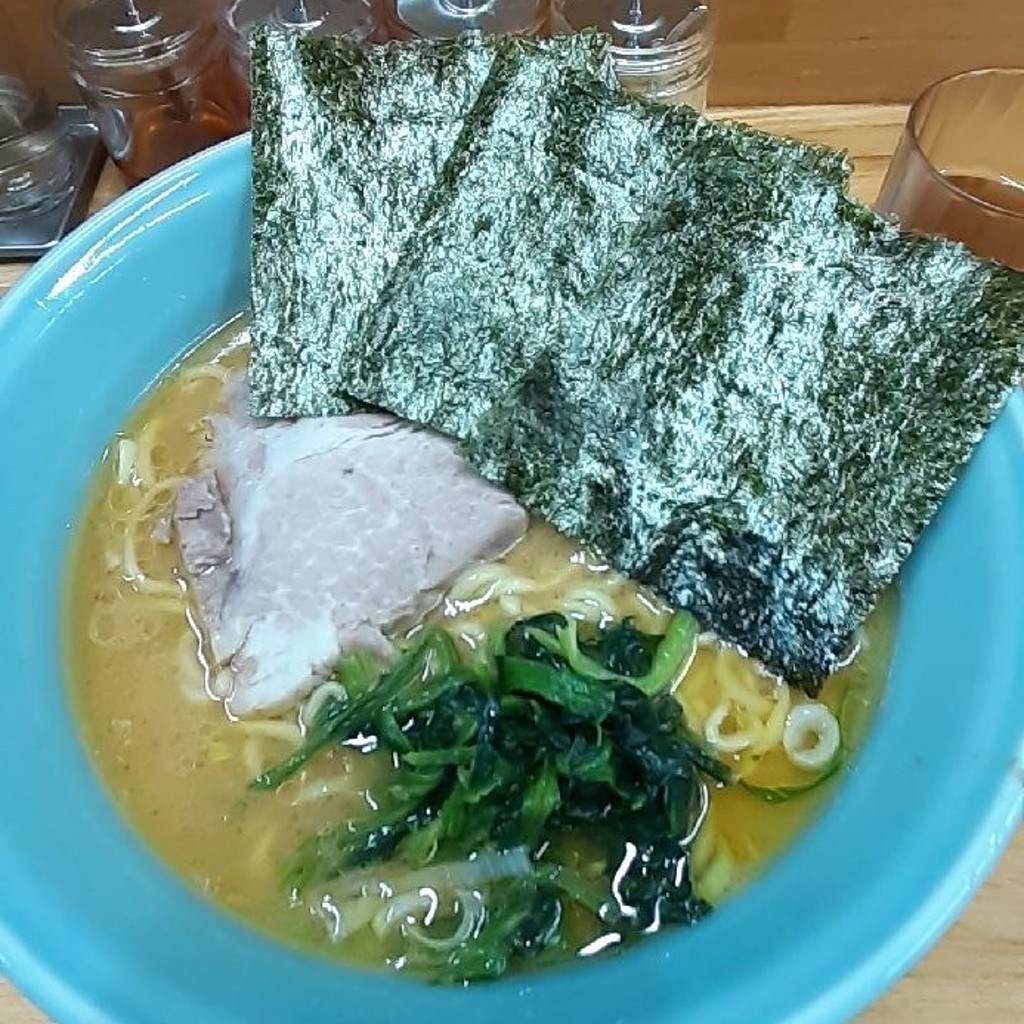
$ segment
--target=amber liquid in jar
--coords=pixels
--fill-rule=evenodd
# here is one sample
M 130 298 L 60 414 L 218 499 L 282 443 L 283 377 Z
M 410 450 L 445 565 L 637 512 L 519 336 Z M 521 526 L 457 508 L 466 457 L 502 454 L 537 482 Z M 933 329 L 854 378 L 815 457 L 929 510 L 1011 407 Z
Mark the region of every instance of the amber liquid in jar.
M 130 184 L 143 180 L 182 159 L 246 130 L 249 123 L 247 84 L 242 70 L 233 58 L 230 36 L 222 14 L 206 0 L 131 0 L 60 0 L 55 17 L 58 36 L 64 43 L 70 69 L 111 156 Z
M 129 144 L 123 152 L 111 154 L 129 184 L 136 184 L 176 162 L 246 130 L 249 125 L 247 92 L 226 50 L 192 79 L 162 93 L 158 92 L 138 97 L 134 106 Z

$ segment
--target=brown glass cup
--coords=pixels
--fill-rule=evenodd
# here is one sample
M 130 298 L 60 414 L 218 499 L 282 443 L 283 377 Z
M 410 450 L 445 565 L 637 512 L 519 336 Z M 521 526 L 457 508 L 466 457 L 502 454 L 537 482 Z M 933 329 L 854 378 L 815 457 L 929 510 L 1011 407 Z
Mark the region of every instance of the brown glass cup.
M 1024 69 L 969 70 L 932 84 L 912 105 L 904 133 L 892 160 L 875 207 L 880 214 L 893 217 L 906 229 L 961 241 L 979 255 L 1024 270 Z

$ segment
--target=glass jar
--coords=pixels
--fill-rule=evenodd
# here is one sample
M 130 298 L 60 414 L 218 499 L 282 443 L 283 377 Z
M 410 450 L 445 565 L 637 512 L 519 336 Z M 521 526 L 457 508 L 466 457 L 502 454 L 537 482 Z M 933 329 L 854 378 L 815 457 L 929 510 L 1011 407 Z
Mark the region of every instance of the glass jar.
M 29 93 L 18 78 L 0 74 L 0 219 L 44 212 L 64 198 L 70 188 L 73 166 L 72 154 L 58 123 L 55 110 L 41 95 Z
M 230 54 L 230 45 L 221 14 L 205 0 L 62 0 L 56 11 L 56 30 L 63 44 L 73 76 L 110 153 L 130 183 L 145 179 L 179 160 L 245 130 L 248 126 L 247 89 Z
M 669 104 L 685 104 L 699 111 L 705 110 L 715 31 L 714 21 L 707 5 L 686 0 L 565 0 L 555 6 L 553 17 L 554 30 L 566 32 L 595 28 L 611 37 L 610 51 L 615 72 L 624 88 L 649 100 Z

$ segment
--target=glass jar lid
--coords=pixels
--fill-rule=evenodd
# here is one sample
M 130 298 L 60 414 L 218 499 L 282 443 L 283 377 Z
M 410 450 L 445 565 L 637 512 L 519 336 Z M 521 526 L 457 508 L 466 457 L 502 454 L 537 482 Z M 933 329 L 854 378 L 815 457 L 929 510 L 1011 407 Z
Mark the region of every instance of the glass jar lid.
M 256 25 L 267 24 L 296 29 L 317 36 L 336 36 L 359 42 L 367 41 L 376 31 L 376 19 L 371 0 L 236 0 L 229 10 L 229 22 L 240 38 L 244 40 Z
M 393 0 L 392 9 L 401 29 L 423 38 L 436 39 L 454 38 L 468 31 L 479 31 L 491 34 L 537 34 L 546 23 L 548 4 L 542 0 Z
M 163 58 L 187 42 L 199 28 L 211 20 L 211 8 L 201 0 L 174 0 L 173 4 L 159 0 L 65 0 L 57 8 L 55 25 L 73 58 L 77 56 L 101 63 L 136 62 L 154 58 Z

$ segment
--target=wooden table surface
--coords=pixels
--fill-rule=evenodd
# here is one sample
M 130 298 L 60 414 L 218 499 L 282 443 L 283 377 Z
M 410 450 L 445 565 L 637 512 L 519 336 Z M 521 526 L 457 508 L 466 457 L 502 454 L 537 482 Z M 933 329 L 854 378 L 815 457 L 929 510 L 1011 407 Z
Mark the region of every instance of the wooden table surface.
M 1024 831 L 1020 832 L 996 870 L 960 920 L 916 968 L 858 1020 L 858 1024 L 1020 1024 L 1024 1021 Z M 864 201 L 874 200 L 907 112 L 905 106 L 847 105 L 808 107 L 738 108 L 715 112 L 719 115 L 749 122 L 766 130 L 788 134 L 847 150 L 854 162 L 852 192 Z M 45 1024 L 46 1019 L 4 981 L 0 980 L 0 1024 Z M 108 166 L 101 179 L 93 209 L 106 204 L 123 189 L 115 171 Z M 0 294 L 16 280 L 25 267 L 0 264 Z

